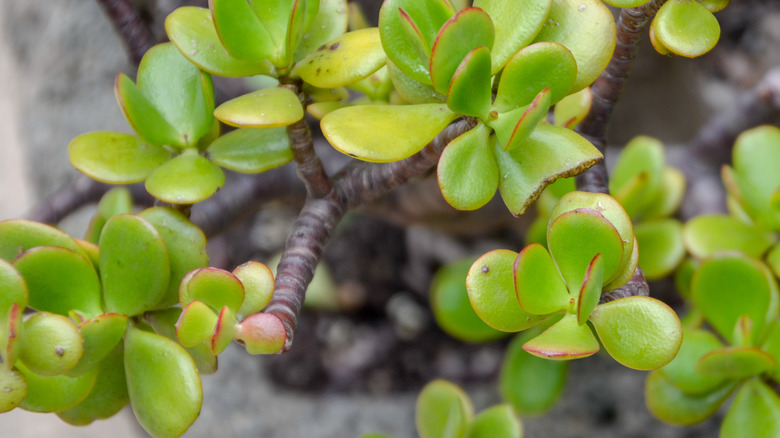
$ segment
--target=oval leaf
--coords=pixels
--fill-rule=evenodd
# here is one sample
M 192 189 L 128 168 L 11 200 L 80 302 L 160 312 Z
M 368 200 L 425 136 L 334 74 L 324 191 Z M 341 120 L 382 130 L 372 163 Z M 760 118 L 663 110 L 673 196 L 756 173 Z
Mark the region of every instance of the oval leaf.
M 185 276 L 180 285 L 180 301 L 182 306 L 186 306 L 195 301 L 200 301 L 209 306 L 215 311 L 220 311 L 223 306 L 228 306 L 234 314 L 240 307 L 244 299 L 244 289 L 238 278 L 230 272 L 216 268 L 208 267 L 192 271 Z
M 439 160 L 437 171 L 437 175 L 442 194 L 449 204 L 460 210 L 474 210 L 480 208 L 492 199 L 498 187 L 498 169 L 495 159 L 490 151 L 488 139 L 490 134 L 490 129 L 480 122 L 476 127 L 451 141 L 444 150 Z
M 734 438 L 751 436 L 758 437 L 771 437 L 780 435 L 780 399 L 774 390 L 758 379 L 749 379 L 738 392 L 722 423 L 720 434 L 721 438 Z
M 68 147 L 68 151 L 70 162 L 77 170 L 99 181 L 116 184 L 132 183 L 142 181 L 147 178 L 152 171 L 169 160 L 172 154 L 161 147 L 146 143 L 134 135 L 112 132 L 93 132 L 78 136 L 71 141 Z
M 663 367 L 660 371 L 669 382 L 684 393 L 690 395 L 703 395 L 714 390 L 723 384 L 725 379 L 700 374 L 696 371 L 697 363 L 702 356 L 712 351 L 720 349 L 724 346 L 713 333 L 702 329 L 685 329 L 683 340 L 678 354 L 673 361 Z
M 35 314 L 24 322 L 21 354 L 20 359 L 29 370 L 44 376 L 53 376 L 62 374 L 73 368 L 81 358 L 84 352 L 83 339 L 77 327 L 65 316 L 43 312 Z
M 128 320 L 127 316 L 114 313 L 110 313 L 97 316 L 87 320 L 79 324 L 78 328 L 83 338 L 84 352 L 82 358 L 74 368 L 66 373 L 71 376 L 77 376 L 85 373 L 102 361 L 118 344 L 125 332 Z
M 446 94 L 448 107 L 453 111 L 457 113 L 475 117 L 485 117 L 489 111 L 492 100 L 490 66 L 490 52 L 485 46 L 479 46 L 467 54 L 454 72 Z
M 473 409 L 470 399 L 460 388 L 449 382 L 442 380 L 435 380 L 424 387 L 417 399 L 416 418 L 417 431 L 421 438 L 455 438 L 464 436 L 473 416 Z
M 480 412 L 474 419 L 469 426 L 466 438 L 521 438 L 523 433 L 523 428 L 520 420 L 509 404 L 504 404 L 491 407 Z
M 537 243 L 526 246 L 518 255 L 513 267 L 517 299 L 522 308 L 529 313 L 537 315 L 546 315 L 568 308 L 571 297 L 551 257 L 544 246 Z
M 533 355 L 544 359 L 557 360 L 568 360 L 581 358 L 593 355 L 599 350 L 599 344 L 588 325 L 580 325 L 577 321 L 577 316 L 572 314 L 566 314 L 562 319 L 537 336 L 523 344 L 523 349 Z
M 711 50 L 718 41 L 720 34 L 720 27 L 716 18 L 700 3 L 696 1 L 677 1 L 666 3 L 659 9 L 653 22 L 654 33 L 657 40 L 667 49 L 673 53 L 687 57 L 697 57 Z
M 297 74 L 306 82 L 321 88 L 334 88 L 351 84 L 367 77 L 374 73 L 385 64 L 386 57 L 382 49 L 378 28 L 369 28 L 350 32 L 324 44 L 301 60 L 292 74 Z
M 180 155 L 157 168 L 146 180 L 145 187 L 150 194 L 160 200 L 174 204 L 192 204 L 203 200 L 213 195 L 224 184 L 225 176 L 222 170 L 203 156 L 199 155 L 195 149 L 187 149 Z
M 272 297 L 274 289 L 275 283 L 273 274 L 267 266 L 261 263 L 253 261 L 248 261 L 234 269 L 232 273 L 238 278 L 242 285 L 244 290 L 244 300 L 236 313 L 238 318 L 243 319 L 248 315 L 262 311 L 266 306 Z
M 285 128 L 278 127 L 262 129 L 238 129 L 220 137 L 212 143 L 207 150 L 210 160 L 220 166 L 232 170 L 245 173 L 260 173 L 283 165 L 292 161 L 293 157 L 290 147 L 289 137 Z
M 17 368 L 27 382 L 27 394 L 20 407 L 28 411 L 44 413 L 61 411 L 72 408 L 87 398 L 96 383 L 97 375 L 97 368 L 79 377 L 69 377 L 65 375 L 49 376 L 42 376 L 30 370 L 20 362 L 16 363 Z
M 660 279 L 671 274 L 683 260 L 686 253 L 682 238 L 682 225 L 679 221 L 672 219 L 659 219 L 661 220 L 646 221 L 636 225 L 635 230 L 638 245 L 641 250 L 639 254 L 639 264 L 648 280 Z
M 735 383 L 726 384 L 715 390 L 698 395 L 688 395 L 668 381 L 661 372 L 657 371 L 649 373 L 645 387 L 645 398 L 648 409 L 654 416 L 665 422 L 680 426 L 687 426 L 699 423 L 714 414 L 736 387 Z
M 698 373 L 706 376 L 719 377 L 736 380 L 758 375 L 774 368 L 778 361 L 770 354 L 754 347 L 728 347 L 711 351 L 703 355 L 697 363 L 696 370 Z
M 213 113 L 222 122 L 232 126 L 241 127 L 264 128 L 290 125 L 302 119 L 305 114 L 296 94 L 288 88 L 282 87 L 271 87 L 237 97 L 220 105 Z
M 65 248 L 87 257 L 87 255 L 72 238 L 60 230 L 51 226 L 23 219 L 13 219 L 0 222 L 0 259 L 10 263 L 25 251 L 38 246 L 55 246 Z

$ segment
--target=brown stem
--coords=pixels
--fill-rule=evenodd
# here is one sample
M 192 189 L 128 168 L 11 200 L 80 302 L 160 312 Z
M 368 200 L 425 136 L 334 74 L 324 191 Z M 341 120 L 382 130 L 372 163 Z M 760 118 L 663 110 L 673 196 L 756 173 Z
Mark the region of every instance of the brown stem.
M 138 65 L 147 50 L 157 43 L 156 39 L 147 24 L 141 16 L 137 8 L 128 0 L 97 0 L 112 23 L 115 29 L 120 36 L 125 46 L 131 61 L 134 65 Z
M 622 9 L 617 24 L 617 37 L 615 50 L 606 68 L 592 86 L 593 102 L 590 112 L 576 130 L 592 143 L 603 155 L 606 144 L 606 129 L 611 117 L 636 54 L 641 36 L 655 15 L 657 11 L 667 0 L 653 0 L 644 5 L 636 8 Z M 575 180 L 579 190 L 591 192 L 609 193 L 607 172 L 605 162 L 603 159 L 585 172 L 577 176 Z
M 623 298 L 634 296 L 649 296 L 649 287 L 642 271 L 638 266 L 629 282 L 619 288 L 606 293 L 602 294 L 599 303 L 601 304 Z

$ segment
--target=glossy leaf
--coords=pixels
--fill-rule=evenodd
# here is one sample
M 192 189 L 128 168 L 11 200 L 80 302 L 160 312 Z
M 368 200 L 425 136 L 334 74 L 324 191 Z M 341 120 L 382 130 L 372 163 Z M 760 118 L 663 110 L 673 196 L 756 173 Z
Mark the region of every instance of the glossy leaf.
M 208 267 L 192 271 L 185 276 L 180 285 L 180 301 L 183 307 L 194 301 L 200 301 L 217 311 L 221 310 L 223 306 L 228 306 L 234 313 L 238 310 L 244 299 L 244 289 L 238 278 L 230 272 L 216 268 Z
M 387 61 L 388 73 L 396 91 L 402 99 L 410 103 L 416 104 L 433 103 L 442 103 L 446 101 L 446 97 L 435 91 L 431 85 L 416 80 L 409 77 L 389 60 Z
M 20 273 L 9 263 L 4 260 L 0 259 L 0 290 L 3 292 L 0 295 L 0 325 L 4 322 L 6 317 L 11 307 L 15 304 L 22 309 L 26 308 L 28 301 L 28 289 L 24 279 Z M 2 337 L 2 331 L 0 331 L 0 337 Z M 0 355 L 4 355 L 1 351 Z
M 577 321 L 577 316 L 572 314 L 565 314 L 562 319 L 537 336 L 523 344 L 523 349 L 530 354 L 544 359 L 559 360 L 568 360 L 586 357 L 595 354 L 599 349 L 599 344 L 588 325 L 580 325 Z
M 280 352 L 287 342 L 287 331 L 283 323 L 276 315 L 268 313 L 256 313 L 249 316 L 236 326 L 235 337 L 238 343 L 245 346 L 248 353 L 253 355 L 260 354 L 275 354 Z
M 117 214 L 132 213 L 133 203 L 133 199 L 129 190 L 124 187 L 115 187 L 102 196 L 98 204 L 97 210 L 90 223 L 85 236 L 85 240 L 95 244 L 99 241 L 100 232 L 108 219 Z
M 486 12 L 478 8 L 471 7 L 460 11 L 446 22 L 439 31 L 431 48 L 430 69 L 430 76 L 434 89 L 443 94 L 448 92 L 453 75 L 468 53 L 478 47 L 485 47 L 489 52 L 495 38 L 492 20 Z
M 38 246 L 57 246 L 71 250 L 86 257 L 84 252 L 76 243 L 72 238 L 60 230 L 48 225 L 23 219 L 10 219 L 12 220 L 0 221 L 0 259 L 10 263 L 25 251 Z
M 645 387 L 645 400 L 649 411 L 657 418 L 667 423 L 682 426 L 687 426 L 699 423 L 713 415 L 734 390 L 736 383 L 726 384 L 712 391 L 697 395 L 689 395 L 675 386 L 659 371 L 649 373 Z
M 495 41 L 491 52 L 493 68 L 491 73 L 497 73 L 506 64 L 508 59 L 519 50 L 529 44 L 540 31 L 551 8 L 552 0 L 474 0 L 474 6 L 483 9 L 492 18 L 495 28 Z
M 1 314 L 0 323 L 0 369 L 11 369 L 19 356 L 23 345 L 20 341 L 23 333 L 23 318 L 24 308 L 13 302 L 9 309 Z M 13 378 L 6 376 L 13 381 Z
M 574 129 L 585 117 L 589 112 L 592 105 L 593 95 L 590 89 L 587 87 L 577 92 L 569 95 L 560 100 L 554 107 L 554 120 L 556 125 L 564 127 L 568 129 Z
M 676 169 L 667 166 L 663 169 L 660 188 L 648 203 L 641 215 L 642 219 L 648 220 L 664 218 L 670 216 L 676 212 L 681 205 L 686 188 L 686 183 L 685 178 L 682 172 Z
M 778 312 L 778 290 L 777 285 L 771 273 L 762 263 L 739 254 L 730 253 L 704 260 L 693 278 L 692 295 L 696 306 L 715 330 L 727 339 L 732 340 L 736 323 L 740 316 L 745 315 L 751 319 L 754 327 L 754 340 L 759 339 L 767 323 L 777 318 Z
M 156 146 L 171 145 L 181 146 L 181 139 L 175 127 L 168 122 L 163 114 L 155 107 L 153 102 L 146 96 L 128 76 L 121 73 L 116 76 L 114 87 L 116 99 L 128 123 L 133 129 L 144 141 Z
M 211 196 L 224 184 L 225 176 L 222 170 L 212 162 L 197 153 L 196 149 L 187 149 L 180 155 L 157 168 L 147 179 L 145 185 L 148 192 L 158 199 L 174 204 L 192 204 L 203 200 Z
M 147 312 L 144 315 L 144 322 L 148 323 L 153 329 L 155 333 L 164 336 L 170 340 L 178 342 L 175 325 L 181 314 L 182 309 L 179 307 L 170 307 L 166 309 Z M 212 374 L 217 371 L 218 363 L 217 357 L 212 352 L 209 343 L 202 343 L 193 347 L 185 348 L 193 359 L 200 374 L 203 375 Z
M 264 309 L 272 297 L 275 283 L 273 274 L 267 266 L 261 263 L 253 261 L 248 261 L 234 269 L 232 273 L 238 278 L 242 285 L 244 290 L 244 299 L 236 314 L 239 319 L 242 319 L 249 315 L 260 311 Z
M 639 246 L 635 237 L 634 239 L 632 249 L 632 254 L 615 276 L 610 281 L 603 285 L 603 289 L 602 292 L 614 290 L 628 283 L 631 279 L 636 271 L 638 264 L 640 251 L 639 250 Z M 624 239 L 624 249 L 626 242 Z
M 379 17 L 380 36 L 384 50 L 390 60 L 409 77 L 425 84 L 431 84 L 428 60 L 420 57 L 418 49 L 418 43 L 409 38 L 402 22 L 402 11 L 411 18 L 417 31 L 428 48 L 432 47 L 437 34 L 444 23 L 452 17 L 455 12 L 449 2 L 444 0 L 427 1 L 423 2 L 416 0 L 391 0 L 383 3 Z
M 236 327 L 237 321 L 234 311 L 233 311 L 225 305 L 220 311 L 214 333 L 210 341 L 210 345 L 212 352 L 216 355 L 220 354 L 227 347 L 237 331 Z
M 85 373 L 102 361 L 118 344 L 125 332 L 128 320 L 127 316 L 114 313 L 110 313 L 97 316 L 82 322 L 78 325 L 78 329 L 83 339 L 83 354 L 77 365 L 66 373 L 71 376 L 77 376 Z
M 597 254 L 592 260 L 587 268 L 583 282 L 579 292 L 579 296 L 577 302 L 577 319 L 579 324 L 582 325 L 586 323 L 591 313 L 595 308 L 599 302 L 601 296 L 604 273 L 604 260 L 601 254 Z
M 193 301 L 185 306 L 182 311 L 176 326 L 176 332 L 179 342 L 185 347 L 192 347 L 208 340 L 212 337 L 217 324 L 218 317 L 210 307 L 200 301 Z
M 571 297 L 551 257 L 545 248 L 539 244 L 532 244 L 525 247 L 518 255 L 513 266 L 515 286 L 519 304 L 528 313 L 538 315 L 546 315 L 568 308 Z
M 91 262 L 84 257 L 65 248 L 49 246 L 32 248 L 26 252 L 14 262 L 14 267 L 24 278 L 28 288 L 29 300 L 28 305 L 37 310 L 52 312 L 62 315 L 66 315 L 73 310 L 78 310 L 89 316 L 95 316 L 102 313 L 101 304 L 101 284 Z
M 682 326 L 675 312 L 663 302 L 649 297 L 634 296 L 616 300 L 597 306 L 590 318 L 602 344 L 610 355 L 622 364 L 630 368 L 645 370 L 657 369 L 667 364 L 676 356 L 682 341 Z
M 149 222 L 158 232 L 163 241 L 168 252 L 170 267 L 170 278 L 165 295 L 155 306 L 159 308 L 169 307 L 179 302 L 179 285 L 187 273 L 195 269 L 206 267 L 209 261 L 206 244 L 206 237 L 203 232 L 180 212 L 171 208 L 161 207 L 154 207 L 142 211 L 138 216 Z
M 480 208 L 493 198 L 498 187 L 498 167 L 489 147 L 489 141 L 490 129 L 480 122 L 476 127 L 451 141 L 444 150 L 439 160 L 437 171 L 438 182 L 443 196 L 448 203 L 459 210 L 474 210 Z
M 577 69 L 577 78 L 570 92 L 576 92 L 590 85 L 601 73 L 609 62 L 616 44 L 616 30 L 614 18 L 608 8 L 600 0 L 553 0 L 551 10 L 540 32 L 535 38 L 535 42 L 547 41 L 560 43 L 570 50 L 576 61 Z
M 534 325 L 544 318 L 526 312 L 518 303 L 514 286 L 513 265 L 518 254 L 508 250 L 494 250 L 483 255 L 473 263 L 466 278 L 466 285 L 472 306 L 479 317 L 487 324 L 495 329 L 507 332 L 514 332 L 523 330 Z
M 597 254 L 601 254 L 603 258 L 603 281 L 608 281 L 619 272 L 621 262 L 623 258 L 623 245 L 618 232 L 613 225 L 597 211 L 585 208 L 567 212 L 551 220 L 548 230 L 548 246 L 553 259 L 565 282 L 571 295 L 578 296 L 590 263 Z
M 714 47 L 720 37 L 720 28 L 717 20 L 700 2 L 689 0 L 668 2 L 659 9 L 653 23 L 655 38 L 667 49 L 675 54 L 687 57 L 697 57 L 707 52 Z
M 135 415 L 139 422 L 150 435 L 160 438 L 169 437 L 177 437 L 183 434 L 195 420 L 200 412 L 202 400 L 202 391 L 200 379 L 193 360 L 180 345 L 163 336 L 130 327 L 125 338 L 125 350 L 124 361 L 129 397 Z
M 322 131 L 328 141 L 338 150 L 346 154 L 366 161 L 381 162 L 397 161 L 408 157 L 418 152 L 452 121 L 458 116 L 442 104 L 405 105 L 404 106 L 368 105 L 346 107 L 327 114 L 321 121 Z M 418 122 L 425 119 L 425 123 Z M 397 135 L 402 131 L 404 135 Z
M 443 380 L 436 380 L 427 384 L 420 393 L 417 400 L 416 417 L 417 432 L 421 438 L 459 438 L 466 437 L 467 428 L 473 416 L 473 407 L 469 398 L 461 389 L 453 384 Z
M 709 331 L 698 328 L 694 329 L 685 329 L 682 343 L 678 354 L 670 363 L 663 367 L 660 371 L 669 382 L 681 391 L 689 395 L 703 395 L 714 390 L 723 384 L 725 379 L 721 377 L 706 375 L 697 372 L 697 364 L 702 356 L 712 351 L 720 349 L 723 345 L 714 334 Z
M 520 215 L 533 203 L 547 185 L 559 178 L 573 176 L 582 172 L 603 158 L 602 155 L 585 139 L 572 131 L 552 125 L 540 124 L 525 141 L 512 151 L 503 151 L 500 145 L 494 144 L 493 149 L 499 168 L 499 190 L 508 209 L 515 215 Z
M 211 12 L 207 9 L 189 6 L 185 6 L 175 10 L 165 19 L 165 28 L 168 36 L 173 43 L 188 60 L 203 70 L 220 76 L 237 77 L 259 75 L 274 75 L 274 67 L 268 59 L 264 58 L 246 60 L 232 57 L 223 46 L 215 27 Z
M 536 97 L 538 93 L 547 88 L 551 90 L 551 104 L 558 102 L 571 91 L 577 77 L 577 64 L 573 55 L 567 47 L 554 42 L 541 42 L 526 47 L 519 51 L 510 58 L 501 76 L 496 97 L 495 105 L 498 110 L 502 111 L 527 105 Z
M 369 76 L 385 65 L 386 57 L 382 49 L 378 28 L 370 28 L 350 32 L 326 43 L 310 53 L 299 62 L 293 73 L 298 75 L 305 81 L 317 87 L 326 88 L 333 88 L 351 84 Z
M 65 375 L 49 376 L 42 376 L 31 371 L 21 362 L 16 363 L 17 368 L 27 382 L 27 395 L 22 402 L 20 408 L 30 411 L 42 413 L 57 412 L 71 408 L 82 402 L 92 390 L 96 382 L 97 376 L 97 368 L 79 377 L 70 377 Z
M 282 87 L 271 87 L 240 96 L 224 103 L 217 107 L 214 114 L 219 120 L 231 126 L 251 128 L 265 128 L 290 125 L 302 119 L 305 114 L 296 94 L 288 88 Z
M 0 393 L 0 413 L 4 413 L 12 410 L 20 406 L 27 394 L 27 384 L 23 374 L 18 371 L 19 370 L 4 367 L 0 367 L 0 386 L 3 390 Z
M 99 181 L 116 184 L 132 183 L 142 181 L 147 178 L 152 171 L 170 159 L 171 154 L 162 147 L 146 143 L 134 135 L 112 132 L 93 132 L 78 136 L 72 140 L 68 147 L 68 151 L 70 162 L 77 170 Z
M 496 130 L 496 135 L 499 141 L 507 151 L 515 149 L 521 145 L 530 135 L 547 117 L 551 101 L 551 92 L 549 88 L 544 88 L 529 105 L 513 110 L 505 114 L 521 113 L 519 118 L 514 126 L 507 126 L 493 125 Z M 501 118 L 499 115 L 499 122 Z
M 106 419 L 116 415 L 129 401 L 126 379 L 123 361 L 123 344 L 119 343 L 97 367 L 97 376 L 94 386 L 87 397 L 74 407 L 63 411 L 57 412 L 57 416 L 69 424 L 81 426 L 89 424 L 95 420 Z
M 724 438 L 752 437 L 767 438 L 780 435 L 780 399 L 774 390 L 758 379 L 750 379 L 745 382 L 738 392 L 721 425 L 720 436 Z
M 665 163 L 663 144 L 655 138 L 644 136 L 636 136 L 623 149 L 610 175 L 609 184 L 610 191 L 626 210 L 630 217 L 635 217 L 652 200 L 652 196 L 660 189 L 662 174 Z
M 703 355 L 699 360 L 696 367 L 698 373 L 706 376 L 719 377 L 736 380 L 758 375 L 774 368 L 778 361 L 771 355 L 755 347 L 728 347 L 711 351 Z
M 238 129 L 220 137 L 211 144 L 207 150 L 211 161 L 220 166 L 232 170 L 245 173 L 258 173 L 278 167 L 292 161 L 293 157 L 286 129 L 281 127 L 276 128 L 256 129 Z
M 744 132 L 737 138 L 733 151 L 733 162 L 736 173 L 734 182 L 738 187 L 740 194 L 744 197 L 745 207 L 759 223 L 772 229 L 777 229 L 780 225 L 780 214 L 772 207 L 776 192 L 780 184 L 780 180 L 773 170 L 780 159 L 780 129 L 770 126 L 761 126 Z
M 687 222 L 683 228 L 683 240 L 688 251 L 697 258 L 704 258 L 722 251 L 737 250 L 753 257 L 760 258 L 771 246 L 777 242 L 777 238 L 775 234 L 744 223 L 730 216 L 713 214 L 698 216 Z
M 484 46 L 479 46 L 466 54 L 462 61 L 453 73 L 447 92 L 447 106 L 454 112 L 475 117 L 483 117 L 488 114 L 492 100 L 490 66 L 490 51 Z
M 131 215 L 118 215 L 111 218 L 106 224 L 100 239 L 100 274 L 106 311 L 134 316 L 150 309 L 163 298 L 168 287 L 170 268 L 168 252 L 159 233 L 150 223 L 139 217 Z
M 522 347 L 528 337 L 518 336 L 507 348 L 499 379 L 499 387 L 502 399 L 511 404 L 522 415 L 533 415 L 545 412 L 557 401 L 565 386 L 569 361 L 551 361 L 537 357 L 525 351 Z
M 62 374 L 73 368 L 82 357 L 84 350 L 82 337 L 77 327 L 67 318 L 61 315 L 44 312 L 38 312 L 24 322 L 21 354 L 19 359 L 32 371 L 43 376 L 53 376 Z
M 319 8 L 316 15 L 313 20 L 308 26 L 304 23 L 304 29 L 301 33 L 301 40 L 297 48 L 294 58 L 297 62 L 321 45 L 343 34 L 347 31 L 348 21 L 348 4 L 346 0 L 319 0 Z M 307 0 L 307 8 L 315 2 L 311 0 Z
M 483 322 L 475 312 L 471 305 L 465 283 L 468 272 L 474 259 L 467 259 L 444 266 L 437 271 L 432 281 L 430 295 L 431 307 L 436 321 L 441 329 L 451 336 L 467 342 L 486 342 L 504 337 L 505 333 L 494 329 Z
M 653 280 L 665 277 L 672 273 L 677 266 L 681 263 L 686 253 L 682 238 L 682 224 L 674 219 L 660 219 L 662 220 L 646 221 L 635 225 L 635 233 L 640 250 L 639 257 L 639 264 L 648 280 Z
M 270 58 L 280 45 L 280 38 L 273 38 L 246 0 L 211 0 L 209 4 L 214 23 L 221 42 L 228 53 L 233 57 L 246 60 L 256 60 Z
M 468 429 L 467 438 L 521 438 L 523 434 L 523 430 L 522 423 L 509 404 L 500 404 L 484 410 L 477 415 L 470 424 Z

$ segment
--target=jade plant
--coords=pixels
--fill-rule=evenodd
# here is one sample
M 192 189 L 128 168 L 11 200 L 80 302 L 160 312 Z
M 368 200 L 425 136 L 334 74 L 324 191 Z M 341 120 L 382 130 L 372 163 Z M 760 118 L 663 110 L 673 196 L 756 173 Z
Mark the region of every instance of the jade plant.
M 585 190 L 583 180 L 603 167 L 603 137 L 593 125 L 607 121 L 614 101 L 624 78 L 640 28 L 649 24 L 650 40 L 660 53 L 694 57 L 711 50 L 721 33 L 713 13 L 728 5 L 726 0 L 609 0 L 608 5 L 626 9 L 619 23 L 601 0 L 385 0 L 375 27 L 346 0 L 210 0 L 207 8 L 179 7 L 164 20 L 169 43 L 148 46 L 134 80 L 120 73 L 113 88 L 121 110 L 136 135 L 100 131 L 78 136 L 67 147 L 72 165 L 93 179 L 114 184 L 144 183 L 145 190 L 166 205 L 139 210 L 127 190 L 106 192 L 82 240 L 48 225 L 23 219 L 0 221 L 0 412 L 18 408 L 54 413 L 72 425 L 110 417 L 129 402 L 142 426 L 154 437 L 180 437 L 199 415 L 202 399 L 200 375 L 217 371 L 217 357 L 233 339 L 253 354 L 283 353 L 290 350 L 303 300 L 327 241 L 348 210 L 372 201 L 434 167 L 441 196 L 458 211 L 484 208 L 498 192 L 511 215 L 520 216 L 548 189 L 539 206 L 542 243 L 528 241 L 520 253 L 502 248 L 442 269 L 431 288 L 432 313 L 444 331 L 467 342 L 491 342 L 520 331 L 508 346 L 498 386 L 505 403 L 475 414 L 469 398 L 456 385 L 438 380 L 426 385 L 418 400 L 416 424 L 420 437 L 521 437 L 523 429 L 516 413 L 537 414 L 549 408 L 563 391 L 569 360 L 593 355 L 602 348 L 630 369 L 655 370 L 648 379 L 649 408 L 664 420 L 686 424 L 706 418 L 733 390 L 738 393 L 723 426 L 725 437 L 747 424 L 775 431 L 780 403 L 768 382 L 778 375 L 777 285 L 769 270 L 780 272 L 775 249 L 766 258 L 769 268 L 743 255 L 713 253 L 733 248 L 758 258 L 777 242 L 777 185 L 772 173 L 780 131 L 767 127 L 748 132 L 736 142 L 734 165 L 723 170 L 735 219 L 697 219 L 686 225 L 685 244 L 699 262 L 687 264 L 680 277 L 695 308 L 683 325 L 669 305 L 630 289 L 629 282 L 644 282 L 639 265 L 651 279 L 668 275 L 680 263 L 679 223 L 670 218 L 681 202 L 684 180 L 665 164 L 660 142 L 640 136 L 626 146 L 607 184 Z M 274 169 L 294 160 L 307 195 L 275 271 L 253 260 L 227 270 L 209 265 L 205 233 L 189 217 L 193 203 L 222 202 L 212 211 L 239 216 L 253 205 L 259 189 L 231 200 L 224 170 L 258 174 L 253 185 L 272 181 Z M 315 117 L 329 145 L 356 160 L 336 173 L 327 171 L 314 147 L 307 113 Z M 214 79 L 227 77 L 249 93 L 216 104 Z M 740 223 L 730 240 L 718 237 L 716 222 Z M 734 248 L 722 242 L 748 236 Z

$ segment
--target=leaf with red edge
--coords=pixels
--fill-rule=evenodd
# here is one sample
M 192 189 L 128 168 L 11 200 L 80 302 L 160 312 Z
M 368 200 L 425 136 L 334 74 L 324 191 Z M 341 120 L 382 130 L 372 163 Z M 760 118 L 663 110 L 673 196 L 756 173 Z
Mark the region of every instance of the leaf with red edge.
M 480 46 L 468 53 L 454 72 L 447 93 L 447 103 L 450 109 L 457 113 L 480 118 L 486 117 L 490 109 L 492 97 L 491 91 L 490 58 L 490 52 L 486 47 Z
M 601 296 L 604 274 L 604 260 L 601 254 L 596 254 L 590 263 L 585 273 L 584 280 L 579 292 L 579 296 L 577 302 L 577 319 L 579 324 L 582 325 L 586 323 L 592 312 L 597 306 Z
M 518 255 L 514 263 L 513 268 L 515 287 L 518 301 L 522 308 L 529 313 L 539 315 L 547 315 L 568 308 L 571 298 L 565 284 L 545 247 L 537 243 L 525 247 Z
M 566 314 L 562 319 L 539 335 L 531 339 L 523 345 L 523 349 L 534 356 L 554 360 L 568 360 L 586 357 L 595 354 L 599 349 L 599 344 L 588 325 L 580 325 L 577 321 L 577 316 L 572 314 Z
M 501 76 L 496 97 L 495 106 L 500 111 L 504 111 L 529 104 L 543 90 L 547 88 L 551 90 L 551 104 L 556 103 L 568 95 L 574 85 L 577 74 L 577 64 L 574 57 L 567 47 L 554 42 L 542 42 L 530 45 L 519 51 L 510 58 Z
M 461 210 L 473 210 L 481 207 L 493 198 L 498 187 L 498 168 L 489 146 L 490 129 L 480 122 L 476 127 L 451 141 L 444 150 L 438 162 L 437 175 L 442 194 L 447 202 L 454 207 Z

